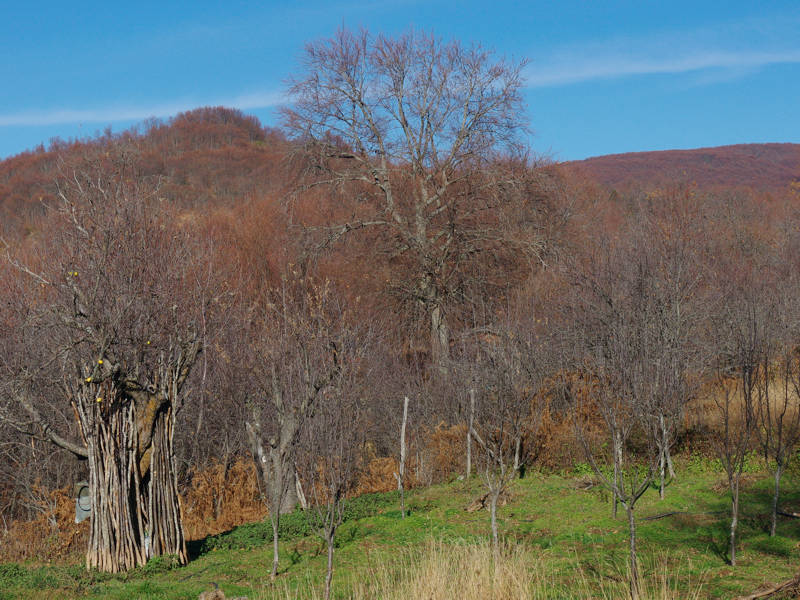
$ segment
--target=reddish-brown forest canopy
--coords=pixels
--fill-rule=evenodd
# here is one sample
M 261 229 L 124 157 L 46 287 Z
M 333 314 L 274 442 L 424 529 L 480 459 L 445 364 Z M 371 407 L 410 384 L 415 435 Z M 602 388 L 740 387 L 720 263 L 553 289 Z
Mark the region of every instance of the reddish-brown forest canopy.
M 603 185 L 618 189 L 627 188 L 652 188 L 675 182 L 683 182 L 708 190 L 718 190 L 734 188 L 748 188 L 755 191 L 782 192 L 791 182 L 800 180 L 800 144 L 782 143 L 767 143 L 763 144 L 743 144 L 697 149 L 626 153 L 594 157 L 579 161 L 565 162 L 563 166 Z
M 203 307 L 184 327 L 202 344 L 175 409 L 174 442 L 178 485 L 182 494 L 215 469 L 223 482 L 240 459 L 251 455 L 244 422 L 259 423 L 265 448 L 275 436 L 280 407 L 329 402 L 337 394 L 356 405 L 363 434 L 346 491 L 391 488 L 399 426 L 398 400 L 411 397 L 409 483 L 426 484 L 462 471 L 468 418 L 477 420 L 467 438 L 483 445 L 477 456 L 493 456 L 505 478 L 528 461 L 554 468 L 581 458 L 571 419 L 577 413 L 587 430 L 581 442 L 601 455 L 608 446 L 607 430 L 597 416 L 599 396 L 588 389 L 619 376 L 619 364 L 637 364 L 626 356 L 609 356 L 587 373 L 588 339 L 602 331 L 595 322 L 610 322 L 604 341 L 609 353 L 620 347 L 621 322 L 635 338 L 640 330 L 655 331 L 681 348 L 685 339 L 703 339 L 703 360 L 674 353 L 674 399 L 648 391 L 661 411 L 660 438 L 650 445 L 663 473 L 670 468 L 669 447 L 709 446 L 714 436 L 685 427 L 683 407 L 698 388 L 735 380 L 737 341 L 717 320 L 735 313 L 731 289 L 750 291 L 757 313 L 791 321 L 793 296 L 798 288 L 800 144 L 761 144 L 617 155 L 558 165 L 493 155 L 451 189 L 430 247 L 416 246 L 394 230 L 362 227 L 370 196 L 362 183 L 323 187 L 311 176 L 322 168 L 303 152 L 303 143 L 234 109 L 208 106 L 118 133 L 43 146 L 0 162 L 0 250 L 5 260 L 0 279 L 0 510 L 13 520 L 32 517 L 43 490 L 63 487 L 86 476 L 85 464 L 51 448 L 38 417 L 49 418 L 59 433 L 72 440 L 82 439 L 50 365 L 36 365 L 43 378 L 31 384 L 29 360 L 37 354 L 14 333 L 30 315 L 14 301 L 27 292 L 31 314 L 48 298 L 45 288 L 65 274 L 84 278 L 84 268 L 55 262 L 46 280 L 47 240 L 57 237 L 74 195 L 58 197 L 76 166 L 87 156 L 124 163 L 124 177 L 109 180 L 123 187 L 146 181 L 151 195 L 131 228 L 152 227 L 162 238 L 169 227 L 186 236 L 186 251 L 201 254 L 178 270 L 188 289 L 169 289 L 169 303 L 146 323 L 181 314 L 177 308 L 195 302 Z M 450 234 L 460 251 L 447 254 L 441 276 L 456 282 L 447 289 L 448 347 L 434 367 L 432 344 L 421 315 L 419 282 L 432 275 L 427 266 L 440 240 Z M 631 428 L 613 444 L 642 439 L 641 397 L 648 381 L 623 391 L 630 397 L 630 413 L 612 415 Z M 10 402 L 22 380 L 43 398 L 36 419 Z M 353 335 L 367 325 L 370 333 L 368 357 L 351 351 L 336 328 Z M 303 328 L 321 314 L 310 301 L 324 295 L 344 318 Z M 411 180 L 404 160 L 391 163 L 402 210 Z M 279 351 L 297 356 L 298 382 L 281 381 Z M 333 172 L 352 156 L 327 139 L 325 167 Z M 113 260 L 126 265 L 124 233 L 101 248 Z M 318 460 L 287 458 L 288 489 L 309 465 Z M 144 354 L 159 337 L 137 338 L 127 331 L 119 341 Z M 631 319 L 637 297 L 663 329 Z M 768 340 L 771 353 L 797 342 L 788 329 Z M 666 329 L 662 316 L 679 304 L 689 320 Z M 141 244 L 160 261 L 168 257 L 156 244 Z M 83 318 L 86 308 L 65 302 L 65 310 Z M 646 350 L 659 354 L 668 345 L 658 338 Z M 225 493 L 209 504 L 218 518 Z M 174 347 L 186 342 L 187 334 L 176 329 Z M 657 306 L 654 290 L 670 290 Z M 536 239 L 536 252 L 517 251 Z M 74 219 L 70 225 L 83 235 L 83 223 Z M 18 469 L 34 460 L 41 469 Z M 355 388 L 364 391 L 357 399 L 346 395 Z M 634 500 L 617 489 L 619 502 Z M 613 319 L 597 311 L 606 304 Z

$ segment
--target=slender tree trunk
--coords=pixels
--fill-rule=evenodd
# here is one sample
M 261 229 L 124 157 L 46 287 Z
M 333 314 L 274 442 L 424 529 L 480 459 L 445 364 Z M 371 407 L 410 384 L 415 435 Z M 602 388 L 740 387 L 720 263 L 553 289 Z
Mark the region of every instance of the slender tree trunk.
M 468 420 L 468 424 L 466 442 L 466 477 L 467 481 L 471 477 L 472 439 L 472 433 L 474 424 L 475 404 L 475 391 L 474 388 L 469 390 L 470 404 L 470 410 Z
M 515 438 L 515 445 L 513 466 L 514 472 L 519 473 L 520 471 L 520 465 L 521 443 L 521 434 L 518 433 Z
M 495 559 L 496 564 L 499 557 L 499 540 L 497 520 L 497 506 L 500 493 L 499 487 L 497 490 L 490 490 L 489 498 L 490 500 L 491 527 L 492 533 L 492 540 L 493 552 Z
M 333 567 L 334 547 L 334 542 L 335 532 L 332 531 L 326 536 L 327 540 L 327 570 L 325 584 L 325 594 L 324 596 L 325 600 L 329 600 L 332 586 Z
M 613 479 L 614 487 L 618 488 L 619 484 L 621 457 L 621 443 L 619 434 L 615 433 L 613 437 L 613 458 L 614 468 Z M 618 510 L 618 496 L 615 491 L 612 495 L 612 517 L 616 519 Z
M 450 339 L 449 328 L 441 306 L 438 302 L 434 301 L 435 303 L 431 311 L 431 345 L 432 355 L 434 363 L 438 365 L 441 370 L 447 371 L 447 362 L 449 358 L 449 349 Z
M 671 480 L 676 478 L 676 474 L 675 474 L 673 462 L 671 458 L 671 453 L 669 447 L 667 447 L 666 454 L 666 460 L 668 469 L 668 473 Z
M 738 522 L 739 492 L 739 478 L 737 474 L 732 481 L 731 479 L 730 486 L 732 495 L 731 516 L 729 543 L 729 553 L 731 566 L 736 566 L 736 533 Z
M 283 478 L 280 501 L 280 514 L 288 514 L 294 511 L 299 503 L 299 499 L 296 482 L 298 477 L 294 463 L 283 465 Z
M 404 480 L 406 456 L 406 430 L 408 410 L 409 400 L 408 396 L 405 396 L 403 406 L 403 415 L 401 429 L 401 435 L 399 473 L 397 478 L 401 499 L 401 519 L 405 518 Z
M 638 562 L 636 542 L 636 531 L 634 515 L 634 508 L 629 500 L 626 504 L 629 528 L 629 541 L 630 563 L 630 592 L 632 600 L 638 600 L 640 596 L 640 580 L 638 566 Z
M 270 517 L 272 526 L 273 540 L 273 561 L 271 573 L 271 578 L 275 578 L 278 572 L 279 556 L 279 514 L 273 515 L 271 512 Z
M 782 465 L 778 464 L 774 473 L 774 493 L 772 501 L 772 508 L 770 532 L 770 536 L 773 537 L 776 535 L 777 518 L 778 505 L 780 489 L 780 481 L 783 469 Z
M 308 504 L 303 490 L 302 483 L 296 469 L 295 470 L 295 485 L 296 493 L 299 503 L 301 507 L 304 511 L 308 509 Z
M 660 453 L 660 482 L 659 491 L 660 499 L 664 500 L 665 494 L 665 489 L 667 472 L 669 472 L 670 477 L 674 477 L 674 473 L 669 448 L 669 436 L 664 416 L 659 414 L 660 428 L 660 443 L 658 444 Z

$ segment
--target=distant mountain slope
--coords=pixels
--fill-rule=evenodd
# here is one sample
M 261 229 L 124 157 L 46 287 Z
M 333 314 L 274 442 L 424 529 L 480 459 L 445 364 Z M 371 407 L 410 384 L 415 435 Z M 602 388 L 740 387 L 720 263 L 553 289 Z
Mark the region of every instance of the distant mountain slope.
M 35 230 L 35 219 L 45 212 L 45 206 L 56 204 L 55 181 L 62 169 L 69 171 L 68 163 L 88 154 L 102 152 L 112 145 L 125 145 L 140 175 L 158 178 L 161 182 L 161 194 L 177 205 L 187 208 L 223 204 L 234 204 L 283 186 L 286 173 L 285 163 L 287 143 L 278 130 L 263 127 L 255 117 L 245 115 L 238 110 L 221 107 L 204 107 L 179 114 L 166 121 L 152 121 L 119 133 L 72 141 L 54 140 L 48 149 L 41 147 L 0 161 L 0 236 Z
M 800 180 L 800 144 L 781 143 L 745 144 L 686 150 L 676 150 L 630 153 L 601 156 L 562 164 L 569 170 L 577 172 L 599 183 L 618 189 L 633 187 L 650 188 L 677 181 L 694 183 L 704 189 L 743 187 L 772 192 L 784 190 L 790 182 Z

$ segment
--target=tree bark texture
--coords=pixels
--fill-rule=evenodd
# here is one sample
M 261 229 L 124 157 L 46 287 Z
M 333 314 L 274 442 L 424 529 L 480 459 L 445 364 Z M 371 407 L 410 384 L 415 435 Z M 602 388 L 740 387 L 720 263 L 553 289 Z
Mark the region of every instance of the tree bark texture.
M 431 350 L 434 363 L 442 369 L 446 371 L 446 367 L 450 354 L 450 337 L 449 328 L 442 306 L 438 301 L 434 301 L 431 311 Z
M 271 518 L 272 529 L 273 533 L 273 560 L 271 572 L 271 576 L 273 579 L 277 576 L 279 561 L 279 519 L 275 518 Z
M 739 490 L 739 478 L 735 477 L 730 483 L 730 487 L 732 495 L 730 532 L 729 537 L 729 553 L 731 566 L 736 566 L 736 533 L 738 522 Z
M 404 396 L 403 413 L 401 429 L 400 444 L 400 454 L 399 471 L 397 479 L 401 498 L 401 519 L 404 519 L 405 515 L 405 503 L 404 488 L 406 453 L 406 430 L 408 411 L 409 400 L 408 396 Z
M 620 479 L 620 468 L 622 460 L 622 443 L 619 434 L 614 434 L 613 439 L 613 461 L 614 465 L 613 480 L 614 489 L 618 488 Z M 612 517 L 616 518 L 617 516 L 619 499 L 617 493 L 612 493 Z
M 99 385 L 85 386 L 75 395 L 76 407 L 88 451 L 92 514 L 86 563 L 88 568 L 108 572 L 121 572 L 145 564 L 150 557 L 165 554 L 174 554 L 183 565 L 188 560 L 182 522 L 173 454 L 173 432 L 174 418 L 170 402 L 161 400 L 154 394 L 141 394 L 138 402 L 108 380 Z
M 471 475 L 472 466 L 471 462 L 472 456 L 472 438 L 474 425 L 475 405 L 475 389 L 469 389 L 470 406 L 470 410 L 469 414 L 466 444 L 466 478 L 469 479 Z
M 327 567 L 325 583 L 325 592 L 324 599 L 329 600 L 330 598 L 332 584 L 333 568 L 334 546 L 335 530 L 328 533 L 327 538 Z
M 774 492 L 772 502 L 772 509 L 770 531 L 770 536 L 774 537 L 776 534 L 778 504 L 780 489 L 780 480 L 782 475 L 783 469 L 782 465 L 778 464 L 774 473 Z
M 490 498 L 490 506 L 491 522 L 492 538 L 493 552 L 496 563 L 499 558 L 499 540 L 497 520 L 497 506 L 501 490 L 498 486 L 498 489 L 491 491 L 489 496 Z
M 659 470 L 660 480 L 659 491 L 660 499 L 664 500 L 667 474 L 670 478 L 674 478 L 674 472 L 670 453 L 669 432 L 666 424 L 666 420 L 663 415 L 659 415 L 659 441 L 658 446 L 660 455 L 659 460 Z

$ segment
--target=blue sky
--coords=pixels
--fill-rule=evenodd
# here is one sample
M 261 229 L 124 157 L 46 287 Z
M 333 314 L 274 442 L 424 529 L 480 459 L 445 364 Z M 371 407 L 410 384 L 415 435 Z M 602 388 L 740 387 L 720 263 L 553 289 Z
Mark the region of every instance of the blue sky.
M 561 161 L 617 152 L 697 147 L 750 142 L 800 142 L 800 6 L 796 0 L 783 2 L 621 1 L 530 1 L 342 0 L 302 2 L 166 2 L 54 2 L 22 3 L 3 0 L 0 24 L 0 159 L 56 138 L 88 137 L 109 126 L 117 132 L 149 117 L 166 118 L 184 110 L 207 105 L 230 105 L 260 118 L 264 124 L 275 125 L 275 107 L 283 101 L 284 80 L 297 69 L 304 42 L 332 35 L 338 27 L 365 27 L 374 32 L 398 33 L 412 27 L 466 42 L 476 41 L 509 57 L 529 59 L 526 96 L 533 133 L 531 148 Z

